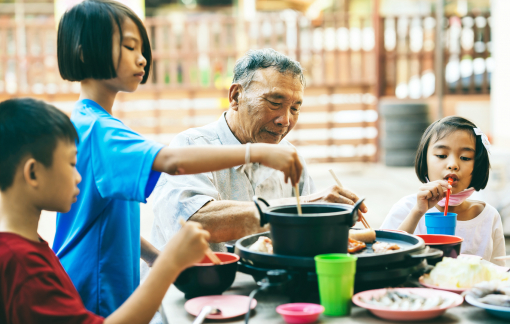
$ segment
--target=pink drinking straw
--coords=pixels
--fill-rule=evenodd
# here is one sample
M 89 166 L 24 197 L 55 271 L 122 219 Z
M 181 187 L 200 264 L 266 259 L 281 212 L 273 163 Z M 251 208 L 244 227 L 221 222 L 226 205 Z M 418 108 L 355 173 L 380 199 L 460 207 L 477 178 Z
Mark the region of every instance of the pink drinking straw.
M 447 191 L 445 206 L 444 212 L 444 216 L 447 216 L 448 210 L 449 200 L 451 191 L 450 187 Z M 453 182 L 453 179 L 451 178 L 448 179 L 448 184 L 451 186 Z

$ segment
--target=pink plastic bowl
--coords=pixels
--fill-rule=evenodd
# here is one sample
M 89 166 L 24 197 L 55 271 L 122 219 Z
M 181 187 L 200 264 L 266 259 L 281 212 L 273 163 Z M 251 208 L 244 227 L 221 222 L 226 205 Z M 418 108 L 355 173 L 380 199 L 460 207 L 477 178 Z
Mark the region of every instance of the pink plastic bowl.
M 276 308 L 276 312 L 280 314 L 287 323 L 294 324 L 299 324 L 312 323 L 316 321 L 321 313 L 325 310 L 323 306 L 317 304 L 307 303 L 292 303 L 281 305 Z

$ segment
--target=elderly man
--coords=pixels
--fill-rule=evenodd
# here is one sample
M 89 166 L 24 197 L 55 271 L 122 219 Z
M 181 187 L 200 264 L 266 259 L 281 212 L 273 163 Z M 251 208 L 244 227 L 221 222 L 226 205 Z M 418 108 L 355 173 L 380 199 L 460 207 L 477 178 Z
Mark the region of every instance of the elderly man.
M 295 203 L 292 185 L 285 182 L 282 173 L 261 165 L 254 164 L 249 167 L 242 166 L 210 173 L 176 176 L 162 175 L 153 193 L 153 209 L 155 217 L 151 235 L 151 243 L 160 250 L 180 227 L 178 219 L 191 220 L 201 223 L 211 234 L 211 246 L 214 250 L 223 251 L 225 242 L 268 230 L 259 226 L 259 216 L 252 201 L 254 195 L 262 197 L 274 204 Z M 170 146 L 179 147 L 194 145 L 239 145 L 249 143 L 268 143 L 284 146 L 292 146 L 284 138 L 297 123 L 303 99 L 304 85 L 303 71 L 299 63 L 271 49 L 263 49 L 249 52 L 237 62 L 234 68 L 234 79 L 229 91 L 230 109 L 221 115 L 218 121 L 199 128 L 190 129 L 179 134 L 174 138 Z M 352 204 L 359 198 L 350 191 L 334 186 L 321 192 L 316 192 L 315 188 L 302 157 L 303 171 L 299 187 L 303 202 L 315 202 L 319 201 Z M 366 206 L 362 205 L 361 210 L 366 213 Z

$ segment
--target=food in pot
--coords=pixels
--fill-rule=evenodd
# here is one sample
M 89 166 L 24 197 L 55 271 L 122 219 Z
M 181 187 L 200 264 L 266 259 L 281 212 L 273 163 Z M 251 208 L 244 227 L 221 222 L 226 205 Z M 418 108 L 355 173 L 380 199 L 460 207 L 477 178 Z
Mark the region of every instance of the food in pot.
M 431 272 L 429 277 L 424 276 L 425 283 L 444 288 L 472 288 L 477 284 L 486 281 L 496 280 L 503 281 L 510 281 L 510 273 L 506 272 L 500 267 L 484 260 L 480 260 L 473 258 L 464 258 L 460 257 L 456 259 L 444 257 L 442 261 L 436 264 L 435 268 Z
M 256 242 L 250 246 L 249 251 L 259 252 L 273 254 L 273 249 L 272 240 L 269 238 L 264 236 L 260 236 Z
M 378 242 L 377 242 L 372 245 L 372 248 L 375 253 L 385 253 L 394 250 L 399 250 L 400 248 L 400 246 L 394 243 Z
M 485 281 L 477 284 L 471 289 L 463 293 L 464 296 L 471 296 L 477 299 L 477 301 L 491 305 L 497 306 L 508 307 L 510 308 L 510 282 L 497 280 L 493 280 L 491 281 Z
M 360 251 L 366 248 L 366 244 L 363 242 L 353 239 L 349 237 L 348 244 L 348 252 L 351 253 L 355 253 Z
M 404 310 L 409 311 L 428 310 L 436 308 L 444 308 L 453 304 L 456 300 L 449 298 L 444 298 L 439 296 L 435 296 L 426 298 L 416 294 L 399 291 L 395 291 L 391 289 L 387 289 L 385 294 L 377 297 L 373 297 L 370 299 L 361 299 L 362 302 L 376 306 L 388 308 L 394 310 Z
M 370 228 L 368 229 L 360 229 L 362 230 L 353 229 L 349 230 L 349 237 L 355 240 L 367 243 L 371 243 L 375 241 L 376 237 L 376 231 Z

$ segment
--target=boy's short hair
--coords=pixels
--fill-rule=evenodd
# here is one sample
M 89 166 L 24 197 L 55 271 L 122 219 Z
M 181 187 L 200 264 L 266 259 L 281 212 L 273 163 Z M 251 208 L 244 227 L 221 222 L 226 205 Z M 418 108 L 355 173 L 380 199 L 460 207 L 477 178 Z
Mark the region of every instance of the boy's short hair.
M 57 146 L 59 140 L 66 140 L 72 143 L 78 142 L 78 135 L 68 116 L 53 106 L 41 101 L 28 98 L 21 99 L 11 99 L 0 103 L 0 191 L 4 191 L 12 185 L 17 167 L 23 158 L 29 155 L 49 168 L 52 164 L 53 153 Z
M 487 150 L 482 142 L 481 136 L 477 136 L 474 131 L 477 126 L 472 122 L 464 118 L 456 116 L 449 116 L 436 121 L 429 126 L 425 131 L 422 137 L 417 151 L 415 163 L 415 171 L 419 179 L 422 183 L 426 183 L 428 174 L 427 153 L 431 139 L 435 137 L 436 142 L 455 131 L 460 130 L 466 131 L 474 137 L 476 145 L 475 150 L 475 158 L 473 172 L 470 187 L 474 188 L 478 191 L 486 187 L 489 177 L 490 164 Z
M 146 83 L 150 71 L 152 56 L 150 43 L 146 29 L 139 17 L 129 8 L 117 1 L 111 0 L 87 0 L 74 6 L 62 16 L 58 27 L 57 50 L 58 64 L 61 77 L 66 80 L 73 81 L 81 81 L 88 78 L 99 79 L 111 79 L 117 77 L 113 57 L 113 37 L 116 25 L 120 34 L 120 46 L 122 46 L 122 22 L 127 18 L 131 19 L 138 27 L 142 40 L 142 53 L 147 61 L 142 84 Z

